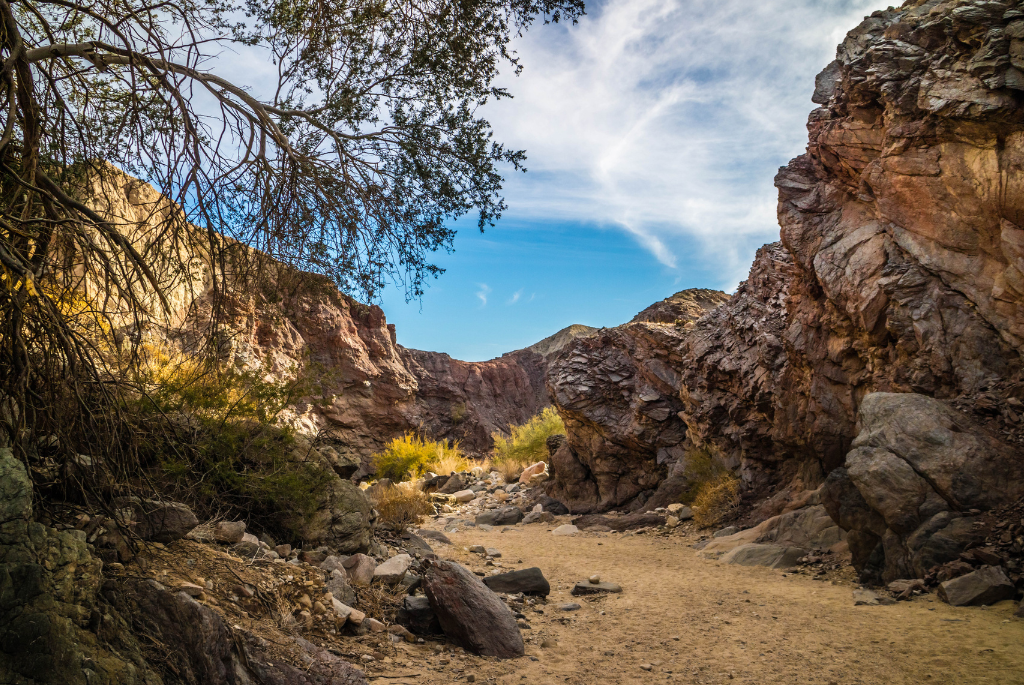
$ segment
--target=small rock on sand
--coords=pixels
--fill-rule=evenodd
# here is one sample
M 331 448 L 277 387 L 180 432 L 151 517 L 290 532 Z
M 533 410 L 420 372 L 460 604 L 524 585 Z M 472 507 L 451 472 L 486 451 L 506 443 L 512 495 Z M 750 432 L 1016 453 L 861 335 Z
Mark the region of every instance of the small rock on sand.
M 565 524 L 558 527 L 553 530 L 552 534 L 556 536 L 572 536 L 579 533 L 579 529 L 575 525 L 569 524 Z
M 576 596 L 607 593 L 622 593 L 622 588 L 619 584 L 604 582 L 593 583 L 589 582 L 580 582 L 576 583 L 571 592 L 572 596 Z

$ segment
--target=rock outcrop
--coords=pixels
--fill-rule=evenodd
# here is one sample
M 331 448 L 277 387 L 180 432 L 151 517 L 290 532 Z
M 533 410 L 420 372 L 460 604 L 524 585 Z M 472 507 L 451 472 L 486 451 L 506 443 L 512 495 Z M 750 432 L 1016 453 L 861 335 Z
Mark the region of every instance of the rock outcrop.
M 982 531 L 977 514 L 1013 502 L 1024 495 L 1024 480 L 1020 476 L 1024 458 L 963 415 L 935 399 L 915 394 L 873 393 L 862 401 L 859 414 L 860 431 L 843 467 L 834 470 L 826 479 L 824 502 L 832 518 L 848 531 L 854 564 L 864 576 L 889 582 L 902 578 L 922 578 L 935 566 L 958 559 L 960 554 L 980 541 Z
M 576 343 L 552 366 L 548 383 L 569 431 L 568 447 L 555 458 L 552 494 L 595 510 L 619 505 L 664 504 L 685 486 L 687 450 L 710 452 L 742 476 L 748 501 L 784 491 L 755 509 L 754 522 L 779 513 L 834 472 L 838 496 L 829 507 L 851 533 L 850 545 L 859 568 L 886 576 L 914 571 L 929 562 L 918 551 L 941 546 L 938 539 L 973 507 L 981 510 L 1013 496 L 1022 444 L 1024 299 L 1024 9 L 1009 0 L 912 0 L 901 7 L 874 13 L 846 36 L 833 63 L 817 78 L 807 151 L 778 173 L 780 242 L 761 248 L 747 280 L 730 300 L 691 324 L 650 333 L 624 327 Z M 988 498 L 957 500 L 954 492 L 937 482 L 909 488 L 940 508 L 910 500 L 862 507 L 854 493 L 883 497 L 883 484 L 868 485 L 867 449 L 890 449 L 892 445 L 854 445 L 858 413 L 870 393 L 912 393 L 942 400 L 933 417 L 939 424 L 967 426 L 1000 462 L 997 471 L 1016 474 L 993 486 Z M 950 519 L 928 526 L 934 516 Z M 892 524 L 880 512 L 892 510 Z
M 143 658 L 139 644 L 130 633 L 123 618 L 104 601 L 100 594 L 103 583 L 102 562 L 91 554 L 82 531 L 57 531 L 33 520 L 32 486 L 27 471 L 8 447 L 0 450 L 0 682 L 30 685 L 34 683 L 66 683 L 70 685 L 149 685 L 160 680 Z
M 586 513 L 623 505 L 643 493 L 651 493 L 665 477 L 670 466 L 683 456 L 686 427 L 677 414 L 684 408 L 678 394 L 681 380 L 677 350 L 688 334 L 695 319 L 709 308 L 729 299 L 727 294 L 704 290 L 684 291 L 647 310 L 651 319 L 658 319 L 658 312 L 668 312 L 669 323 L 641 320 L 574 339 L 552 362 L 547 381 L 552 401 L 565 422 L 568 438 L 550 457 L 553 476 L 548 493 L 566 504 L 573 513 Z

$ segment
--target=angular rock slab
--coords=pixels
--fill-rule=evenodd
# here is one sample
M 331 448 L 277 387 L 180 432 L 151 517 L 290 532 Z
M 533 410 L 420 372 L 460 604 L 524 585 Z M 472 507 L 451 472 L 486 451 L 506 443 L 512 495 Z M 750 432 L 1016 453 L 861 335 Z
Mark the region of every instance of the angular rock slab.
M 774 569 L 792 568 L 798 565 L 799 559 L 808 554 L 807 550 L 794 547 L 786 547 L 777 545 L 752 543 L 738 546 L 724 555 L 720 560 L 725 563 L 744 566 L 764 566 Z
M 504 603 L 477 577 L 459 564 L 446 561 L 432 561 L 423 576 L 423 588 L 446 636 L 464 648 L 477 654 L 502 658 L 513 658 L 524 655 L 524 642 L 514 617 Z
M 357 586 L 369 586 L 373 578 L 376 567 L 376 563 L 374 559 L 362 553 L 359 553 L 351 556 L 342 563 L 347 573 L 350 584 Z
M 988 566 L 965 575 L 939 584 L 938 594 L 941 599 L 953 606 L 972 606 L 993 604 L 1000 601 L 1014 598 L 1016 588 L 1000 567 Z
M 482 579 L 484 584 L 493 591 L 498 593 L 513 594 L 521 592 L 526 594 L 547 596 L 550 592 L 550 585 L 539 568 L 534 567 L 486 577 Z
M 448 545 L 452 544 L 451 540 L 442 532 L 428 529 L 418 529 L 414 533 L 422 538 Z
M 396 585 L 402 581 L 412 564 L 412 557 L 407 554 L 398 554 L 376 567 L 373 572 L 373 579 L 388 585 Z
M 582 581 L 576 583 L 571 592 L 572 596 L 580 596 L 622 592 L 622 587 L 618 584 L 606 582 L 592 583 L 588 581 Z
M 475 521 L 477 525 L 489 525 L 493 526 L 514 525 L 523 520 L 524 514 L 519 508 L 509 506 L 485 512 L 476 516 Z

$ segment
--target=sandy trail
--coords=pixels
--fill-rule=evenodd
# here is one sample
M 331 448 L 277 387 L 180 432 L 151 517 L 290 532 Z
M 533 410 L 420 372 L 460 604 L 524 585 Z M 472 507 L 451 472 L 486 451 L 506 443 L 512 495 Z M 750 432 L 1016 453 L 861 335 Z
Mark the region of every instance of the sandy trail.
M 449 535 L 454 546 L 436 545 L 439 555 L 483 570 L 481 557 L 464 552 L 462 548 L 475 543 L 500 549 L 504 568 L 541 567 L 553 588 L 542 615 L 527 609 L 527 657 L 504 662 L 437 650 L 437 645 L 400 645 L 397 657 L 382 671 L 371 672 L 376 683 L 433 683 L 474 682 L 583 685 L 674 682 L 691 683 L 879 684 L 960 683 L 1003 685 L 1024 683 L 1024 621 L 1012 617 L 1012 601 L 987 608 L 950 608 L 931 594 L 891 606 L 853 607 L 851 581 L 823 581 L 767 569 L 729 566 L 699 558 L 690 546 L 697 538 L 677 533 L 671 537 L 586 533 L 571 537 L 553 537 L 550 525 L 530 525 L 505 532 L 470 529 Z M 574 598 L 568 593 L 573 583 L 595 573 L 624 587 L 624 593 L 597 598 Z M 583 608 L 574 612 L 560 611 L 557 605 L 577 601 Z M 541 647 L 542 641 L 554 639 L 557 647 Z

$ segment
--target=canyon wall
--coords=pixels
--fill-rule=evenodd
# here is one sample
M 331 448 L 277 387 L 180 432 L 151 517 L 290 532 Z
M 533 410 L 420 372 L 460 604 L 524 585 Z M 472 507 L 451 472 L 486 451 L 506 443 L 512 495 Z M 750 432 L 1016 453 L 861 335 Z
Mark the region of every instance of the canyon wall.
M 817 77 L 807 150 L 777 175 L 781 242 L 760 249 L 747 280 L 730 300 L 672 335 L 653 338 L 620 381 L 640 385 L 682 423 L 652 432 L 637 428 L 635 401 L 582 416 L 578 408 L 599 401 L 615 355 L 564 354 L 548 373 L 554 401 L 570 428 L 569 442 L 577 468 L 556 471 L 551 491 L 576 494 L 589 509 L 668 502 L 685 486 L 686 453 L 694 449 L 710 450 L 742 476 L 753 518 L 776 513 L 803 490 L 816 489 L 830 477 L 835 516 L 845 504 L 868 513 L 843 522 L 862 531 L 854 565 L 884 575 L 907 573 L 914 546 L 954 520 L 1017 495 L 1012 483 L 983 498 L 958 500 L 937 484 L 932 489 L 949 497 L 938 507 L 911 500 L 899 524 L 883 519 L 869 481 L 850 483 L 847 456 L 859 431 L 858 413 L 870 393 L 901 393 L 933 397 L 963 420 L 942 417 L 937 435 L 954 435 L 965 426 L 999 445 L 1003 472 L 1021 474 L 1022 343 L 1024 334 L 1024 14 L 1013 1 L 926 0 L 874 13 L 845 37 L 834 62 Z M 880 450 L 877 435 L 887 435 L 896 445 L 898 430 L 877 429 L 870 444 Z M 609 339 L 609 346 L 625 351 L 636 343 Z M 657 361 L 656 381 L 638 369 Z M 616 473 L 613 483 L 600 474 Z
M 179 221 L 174 207 L 149 185 L 109 167 L 96 175 L 89 203 L 111 220 L 153 267 L 170 308 L 165 312 L 150 292 L 140 288 L 141 299 L 152 307 L 140 330 L 128 309 L 124 307 L 121 336 L 141 336 L 151 344 L 189 350 L 208 341 L 213 319 L 224 325 L 218 333 L 219 353 L 225 364 L 262 372 L 279 381 L 300 381 L 307 394 L 284 412 L 283 419 L 306 435 L 319 435 L 339 474 L 367 473 L 370 455 L 391 439 L 411 430 L 433 439 L 458 441 L 466 453 L 481 454 L 491 450 L 493 433 L 524 422 L 549 404 L 544 382 L 548 358 L 573 339 L 594 329 L 574 325 L 531 347 L 486 362 L 462 362 L 446 354 L 409 349 L 397 344 L 395 329 L 379 306 L 363 304 L 342 293 L 325 277 L 302 272 L 249 251 L 237 264 L 227 261 L 228 294 L 214 297 L 213 274 L 206 239 L 198 230 Z M 95 296 L 107 296 L 98 285 L 85 282 Z

